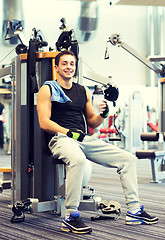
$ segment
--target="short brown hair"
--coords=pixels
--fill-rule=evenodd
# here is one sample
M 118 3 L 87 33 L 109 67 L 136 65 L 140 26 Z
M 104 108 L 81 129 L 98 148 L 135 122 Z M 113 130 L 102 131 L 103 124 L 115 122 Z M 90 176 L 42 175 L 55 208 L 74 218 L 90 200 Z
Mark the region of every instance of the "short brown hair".
M 73 52 L 69 50 L 64 50 L 60 52 L 55 58 L 55 66 L 56 64 L 58 67 L 60 59 L 63 55 L 70 55 L 74 57 L 76 61 L 76 58 Z

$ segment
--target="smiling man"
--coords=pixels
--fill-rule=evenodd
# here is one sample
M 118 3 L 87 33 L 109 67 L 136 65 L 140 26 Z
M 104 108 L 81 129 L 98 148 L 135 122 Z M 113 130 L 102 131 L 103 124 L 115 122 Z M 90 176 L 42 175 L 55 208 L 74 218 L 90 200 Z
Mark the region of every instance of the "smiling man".
M 37 102 L 37 108 L 40 127 L 53 135 L 49 143 L 49 147 L 53 155 L 61 159 L 67 164 L 68 168 L 66 179 L 66 196 L 65 200 L 66 214 L 62 222 L 61 230 L 80 234 L 89 233 L 93 230 L 83 222 L 78 211 L 80 200 L 84 169 L 87 159 L 103 166 L 116 168 L 119 175 L 125 197 L 128 210 L 125 220 L 126 224 L 152 224 L 158 222 L 158 218 L 151 216 L 145 212 L 143 206 L 141 207 L 139 202 L 136 169 L 136 158 L 131 154 L 110 144 L 98 139 L 96 135 L 90 136 L 86 135 L 86 125 L 89 125 L 92 129 L 98 127 L 108 115 L 109 110 L 106 100 L 103 99 L 99 105 L 100 113 L 96 115 L 93 110 L 90 93 L 87 87 L 85 87 L 73 82 L 73 77 L 75 73 L 76 63 L 76 59 L 74 55 L 71 51 L 66 50 L 59 53 L 55 59 L 55 67 L 57 74 L 57 81 L 46 81 L 39 91 Z

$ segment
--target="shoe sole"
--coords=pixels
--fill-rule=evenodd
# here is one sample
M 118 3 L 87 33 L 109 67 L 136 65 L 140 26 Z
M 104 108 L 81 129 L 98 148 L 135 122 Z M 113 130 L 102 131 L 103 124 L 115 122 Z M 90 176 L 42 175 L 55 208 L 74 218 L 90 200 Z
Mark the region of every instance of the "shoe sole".
M 159 219 L 157 217 L 150 219 L 140 217 L 130 216 L 132 215 L 127 215 L 125 220 L 125 224 L 130 225 L 141 225 L 139 224 L 144 225 L 148 225 L 155 224 L 157 223 Z
M 65 232 L 69 232 L 77 234 L 87 234 L 92 232 L 92 229 L 87 230 L 85 231 L 81 231 L 75 230 L 65 227 L 61 227 L 61 230 Z
M 134 221 L 125 221 L 125 224 L 128 225 L 147 225 L 156 224 L 158 221 L 159 220 L 151 222 L 150 222 L 142 220 L 136 220 Z

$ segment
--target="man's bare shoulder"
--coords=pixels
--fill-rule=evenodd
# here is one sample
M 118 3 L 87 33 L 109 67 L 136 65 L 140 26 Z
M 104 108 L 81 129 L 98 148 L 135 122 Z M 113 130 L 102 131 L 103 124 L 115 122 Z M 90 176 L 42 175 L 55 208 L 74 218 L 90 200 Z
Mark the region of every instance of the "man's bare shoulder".
M 43 94 L 50 94 L 50 87 L 47 85 L 42 85 L 44 86 L 40 86 L 42 87 L 40 88 L 38 93 Z
M 89 99 L 90 101 L 91 95 L 89 88 L 86 86 L 84 86 L 86 93 L 87 99 Z
M 38 100 L 48 98 L 48 100 L 51 96 L 50 87 L 47 85 L 43 85 L 39 90 L 37 97 Z

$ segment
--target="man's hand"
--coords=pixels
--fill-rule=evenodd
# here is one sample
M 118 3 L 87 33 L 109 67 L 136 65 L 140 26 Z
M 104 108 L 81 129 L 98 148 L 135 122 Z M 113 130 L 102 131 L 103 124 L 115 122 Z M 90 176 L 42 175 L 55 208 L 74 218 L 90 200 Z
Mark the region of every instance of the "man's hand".
M 103 103 L 99 104 L 100 114 L 100 116 L 104 118 L 108 117 L 109 112 L 109 108 L 106 100 L 102 100 L 102 102 Z
M 85 136 L 85 135 L 82 131 L 78 129 L 73 129 L 75 130 L 70 130 L 67 132 L 67 136 L 76 140 L 82 142 Z

